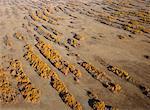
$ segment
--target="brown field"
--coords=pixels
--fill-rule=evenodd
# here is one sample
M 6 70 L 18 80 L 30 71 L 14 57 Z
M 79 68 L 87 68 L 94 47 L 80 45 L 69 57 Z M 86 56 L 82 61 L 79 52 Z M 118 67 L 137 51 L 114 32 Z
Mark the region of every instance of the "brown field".
M 150 0 L 0 0 L 0 110 L 81 110 L 150 110 Z

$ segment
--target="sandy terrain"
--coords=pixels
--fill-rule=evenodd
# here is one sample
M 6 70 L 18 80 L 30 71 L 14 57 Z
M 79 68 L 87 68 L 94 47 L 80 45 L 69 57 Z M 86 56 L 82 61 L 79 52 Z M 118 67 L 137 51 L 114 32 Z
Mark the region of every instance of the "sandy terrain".
M 150 0 L 0 0 L 0 110 L 83 110 L 150 110 L 150 27 Z

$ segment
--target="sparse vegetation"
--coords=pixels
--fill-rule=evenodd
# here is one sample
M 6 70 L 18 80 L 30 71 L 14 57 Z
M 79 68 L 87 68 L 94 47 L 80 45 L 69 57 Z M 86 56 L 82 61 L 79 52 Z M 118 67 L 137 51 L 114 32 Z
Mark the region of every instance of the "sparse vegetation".
M 149 48 L 150 40 L 150 4 L 149 0 L 69 0 L 0 0 L 0 81 L 0 110 L 15 109 L 22 109 L 29 110 L 33 109 L 52 110 L 66 110 L 70 109 L 75 110 L 110 110 L 135 109 L 148 110 L 150 107 L 150 88 L 149 61 L 150 53 Z
M 16 101 L 19 93 L 18 92 L 16 89 L 12 87 L 11 83 L 10 83 L 7 75 L 6 75 L 4 70 L 2 69 L 0 69 L 0 102 L 3 103 L 12 103 Z
M 16 79 L 17 83 L 18 89 L 22 95 L 24 99 L 28 102 L 36 103 L 40 101 L 40 90 L 38 88 L 34 87 L 30 80 L 24 72 L 20 61 L 16 60 L 14 60 L 10 62 L 11 70 L 11 75 Z

